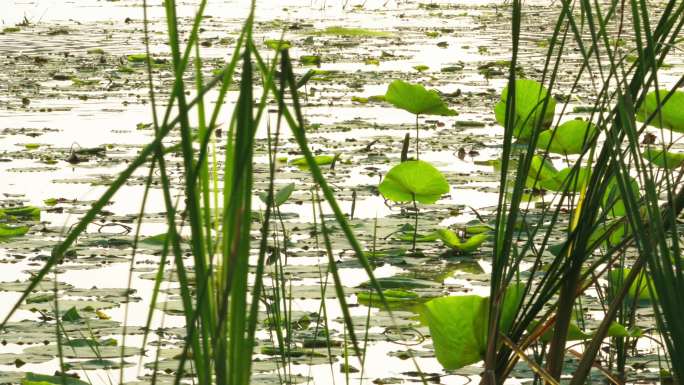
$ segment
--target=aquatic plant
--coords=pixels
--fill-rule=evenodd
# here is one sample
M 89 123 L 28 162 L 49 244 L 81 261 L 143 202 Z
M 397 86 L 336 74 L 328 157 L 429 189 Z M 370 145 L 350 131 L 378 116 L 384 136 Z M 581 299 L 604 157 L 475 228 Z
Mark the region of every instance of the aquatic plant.
M 663 150 L 659 150 L 651 148 L 649 148 L 642 153 L 643 157 L 658 167 L 670 169 L 675 169 L 681 167 L 682 164 L 684 164 L 684 154 L 679 153 L 675 153 Z
M 448 229 L 439 229 L 437 232 L 441 241 L 449 247 L 462 253 L 470 253 L 475 251 L 486 241 L 491 237 L 487 232 L 483 232 L 473 235 L 465 240 L 461 240 L 461 237 L 456 233 Z
M 537 148 L 547 151 L 564 155 L 579 154 L 583 153 L 585 148 L 594 139 L 598 132 L 596 128 L 592 123 L 579 119 L 575 119 L 564 123 L 552 130 L 546 130 L 540 133 L 537 142 Z
M 517 79 L 515 82 L 515 92 L 513 117 L 513 136 L 521 140 L 527 140 L 531 138 L 533 131 L 540 131 L 547 128 L 552 122 L 555 112 L 556 101 L 549 96 L 547 89 L 538 82 L 530 79 Z M 509 98 L 509 86 L 506 86 L 501 93 L 501 101 L 496 104 L 494 111 L 497 122 L 502 125 L 506 124 L 507 105 Z
M 676 90 L 672 92 L 664 90 L 653 91 L 647 94 L 637 114 L 637 121 L 646 122 L 656 127 L 665 128 L 680 133 L 684 133 L 684 111 L 681 106 L 684 105 L 684 91 Z
M 672 372 L 670 380 L 684 378 L 681 344 L 684 340 L 684 329 L 676 319 L 682 305 L 681 295 L 675 294 L 682 286 L 678 231 L 675 219 L 684 208 L 684 190 L 669 166 L 653 172 L 659 153 L 640 150 L 638 120 L 675 131 L 679 129 L 675 102 L 668 106 L 666 99 L 675 97 L 676 91 L 647 94 L 649 87 L 657 82 L 658 71 L 670 49 L 658 42 L 673 41 L 682 26 L 673 27 L 674 17 L 681 17 L 684 8 L 672 1 L 664 5 L 665 13 L 658 16 L 657 27 L 651 31 L 648 9 L 643 1 L 636 1 L 628 6 L 635 21 L 637 59 L 631 68 L 623 68 L 605 28 L 610 19 L 621 13 L 613 5 L 599 18 L 593 17 L 594 8 L 587 2 L 579 2 L 584 25 L 596 26 L 587 45 L 580 31 L 573 6 L 565 2 L 551 37 L 541 78 L 548 89 L 533 80 L 516 79 L 523 6 L 521 1 L 512 1 L 512 51 L 507 84 L 495 109 L 496 120 L 505 128 L 500 171 L 500 197 L 496 215 L 490 295 L 488 300 L 473 298 L 454 300 L 449 297 L 434 301 L 465 302 L 432 312 L 448 316 L 428 318 L 439 361 L 450 369 L 484 359 L 483 385 L 504 384 L 520 360 L 529 366 L 539 381 L 548 384 L 560 383 L 569 340 L 585 340 L 584 349 L 570 381 L 570 385 L 578 385 L 586 382 L 606 337 L 614 339 L 607 363 L 616 362 L 617 377 L 602 366 L 598 372 L 613 383 L 625 375 L 625 358 L 641 332 L 633 328 L 633 311 L 626 300 L 638 298 L 634 283 L 657 294 L 658 301 L 653 301 L 659 332 L 668 348 Z M 555 100 L 550 96 L 556 84 L 567 38 L 574 39 L 582 58 L 569 94 L 575 90 L 581 77 L 593 68 L 609 71 L 592 110 L 598 115 L 583 122 L 572 122 L 570 126 L 551 128 L 555 115 Z M 581 330 L 574 321 L 585 317 L 575 312 L 578 297 L 606 273 L 613 262 L 630 270 L 618 270 L 619 284 L 613 284 L 600 325 L 591 333 Z M 522 199 L 530 187 L 553 190 L 553 204 L 536 209 L 537 223 L 521 229 L 517 224 L 532 212 Z M 579 157 L 565 159 L 569 166 L 559 171 L 535 149 Z M 516 285 L 524 293 L 519 304 L 512 307 L 506 302 L 510 285 Z M 540 274 L 539 280 L 520 281 L 522 260 L 532 262 L 531 275 Z M 608 53 L 608 66 L 593 57 L 599 50 Z M 558 230 L 568 236 L 559 244 L 549 245 Z M 639 254 L 629 259 L 624 250 L 631 245 Z M 546 261 L 542 256 L 546 250 L 554 252 L 554 258 Z M 562 222 L 564 204 L 569 214 L 567 225 Z M 596 141 L 598 131 L 605 135 L 605 142 Z M 654 277 L 649 280 L 642 272 L 646 267 Z M 611 85 L 620 89 L 619 95 L 610 94 Z M 476 330 L 471 321 L 488 325 Z M 617 324 L 616 319 L 632 323 L 628 325 Z M 516 140 L 527 148 L 513 147 Z M 580 139 L 563 142 L 564 136 Z M 456 318 L 466 319 L 465 325 L 458 322 Z M 531 348 L 536 354 L 528 357 Z
M 438 360 L 449 370 L 484 360 L 483 385 L 505 384 L 521 361 L 531 369 L 537 383 L 558 384 L 568 358 L 568 341 L 583 341 L 571 385 L 586 384 L 591 370 L 615 384 L 627 381 L 626 358 L 644 333 L 635 325 L 636 306 L 653 306 L 656 327 L 650 336 L 664 345 L 662 382 L 682 383 L 684 376 L 684 327 L 681 321 L 683 279 L 682 275 L 680 214 L 684 207 L 680 155 L 671 150 L 674 140 L 661 130 L 661 143 L 642 146 L 639 139 L 648 126 L 681 132 L 681 90 L 647 92 L 663 86 L 657 76 L 669 51 L 677 47 L 681 34 L 684 5 L 674 0 L 666 0 L 656 11 L 644 0 L 602 3 L 562 1 L 555 29 L 542 46 L 547 49 L 546 61 L 532 72 L 540 82 L 518 78 L 523 4 L 518 0 L 510 3 L 512 19 L 512 59 L 483 67 L 488 77 L 508 65 L 508 81 L 494 115 L 505 130 L 501 148 L 499 199 L 494 217 L 464 228 L 468 239 L 448 229 L 426 234 L 421 240 L 441 239 L 448 246 L 462 252 L 475 251 L 484 240 L 492 238 L 493 252 L 477 256 L 492 260 L 490 296 L 448 296 L 428 302 L 424 310 Z M 366 319 L 365 336 L 351 317 L 338 268 L 345 262 L 334 252 L 330 234 L 342 232 L 356 257 L 354 267 L 361 266 L 370 278 L 356 299 L 386 308 L 422 302 L 425 290 L 441 286 L 438 282 L 407 277 L 373 278 L 373 269 L 389 251 L 362 248 L 320 167 L 335 164 L 335 156 L 313 154 L 307 141 L 298 90 L 310 79 L 331 74 L 312 70 L 297 79 L 286 45 L 277 43 L 268 62 L 262 59 L 252 35 L 253 12 L 247 19 L 228 62 L 209 79 L 204 79 L 199 33 L 205 2 L 201 3 L 187 39 L 180 35 L 174 0 L 164 2 L 173 76 L 164 114 L 158 116 L 150 50 L 131 61 L 147 66 L 154 136 L 122 170 L 56 248 L 11 311 L 16 311 L 23 300 L 39 310 L 54 301 L 54 311 L 42 314 L 41 323 L 56 328 L 59 371 L 53 376 L 26 373 L 23 383 L 33 385 L 86 383 L 64 374 L 78 365 L 111 368 L 117 354 L 122 372 L 124 365 L 126 330 L 120 349 L 92 336 L 69 339 L 74 325 L 108 318 L 103 311 L 85 306 L 60 308 L 58 294 L 30 294 L 35 288 L 59 287 L 58 281 L 40 283 L 57 264 L 74 255 L 74 246 L 118 191 L 140 171 L 146 172 L 145 197 L 154 182 L 162 188 L 168 232 L 140 238 L 138 222 L 129 266 L 132 277 L 137 248 L 154 246 L 161 259 L 154 279 L 153 298 L 140 352 L 144 351 L 161 283 L 171 273 L 178 282 L 179 303 L 172 311 L 185 318 L 180 353 L 166 371 L 179 384 L 187 376 L 199 384 L 249 384 L 255 351 L 272 356 L 279 370 L 277 382 L 294 383 L 289 368 L 293 357 L 315 357 L 306 346 L 331 347 L 326 311 L 325 290 L 330 275 L 340 307 L 342 370 L 348 377 L 351 356 L 358 356 L 363 366 L 371 310 Z M 284 125 L 292 131 L 297 147 L 288 149 L 302 156 L 290 162 L 311 174 L 314 223 L 309 233 L 327 263 L 320 271 L 321 317 L 293 315 L 285 275 L 288 235 L 278 208 L 294 193 L 292 183 L 276 190 L 279 134 Z M 413 203 L 415 215 L 412 242 L 415 251 L 419 203 L 433 203 L 450 189 L 445 177 L 430 164 L 418 160 L 418 115 L 454 115 L 436 92 L 401 82 L 384 99 L 416 115 L 416 159 L 393 167 L 378 188 L 387 200 Z M 269 111 L 276 116 L 276 127 L 267 126 L 268 179 L 265 187 L 255 181 L 256 130 Z M 0 235 L 26 232 L 40 214 L 38 207 L 0 210 Z M 603 316 L 594 331 L 584 326 L 584 295 L 589 288 L 595 289 Z M 563 121 L 567 100 L 593 100 L 585 120 L 572 120 L 554 127 L 553 121 Z M 256 349 L 256 328 L 264 309 L 273 344 Z M 109 353 L 92 361 L 65 362 L 71 349 Z M 291 338 L 293 329 L 312 323 L 314 338 L 301 347 Z M 575 96 L 581 77 L 594 80 L 591 97 Z M 561 66 L 569 49 L 582 60 L 568 72 Z M 557 171 L 547 152 L 563 155 L 567 166 Z M 170 176 L 182 175 L 182 187 L 177 202 Z M 373 33 L 337 29 L 329 33 L 347 37 Z M 229 116 L 225 131 L 218 135 L 218 116 Z M 267 207 L 256 213 L 252 200 L 256 194 Z M 237 103 L 228 103 L 227 90 L 236 90 Z M 330 205 L 336 224 L 323 211 L 323 203 Z M 565 103 L 561 116 L 555 117 L 555 103 Z M 531 207 L 530 189 L 542 201 Z M 563 73 L 577 79 L 569 84 L 558 77 Z M 217 159 L 216 148 L 226 149 L 224 159 Z M 189 228 L 190 237 L 180 237 L 181 227 Z M 213 89 L 219 100 L 204 100 Z M 622 34 L 625 19 L 634 25 Z M 153 376 L 161 375 L 156 357 Z M 197 128 L 189 123 L 197 112 Z M 194 83 L 188 75 L 194 63 Z M 633 47 L 627 54 L 617 47 Z M 614 23 L 621 23 L 616 37 Z
M 488 334 L 488 311 L 490 300 L 486 297 L 475 295 L 459 295 L 438 298 L 431 300 L 425 304 L 421 314 L 428 323 L 435 348 L 436 357 L 445 369 L 453 370 L 482 360 L 487 350 Z M 522 301 L 524 293 L 522 286 L 513 286 L 506 291 L 500 322 L 500 329 L 505 332 L 510 328 L 518 308 Z
M 416 247 L 416 243 L 418 223 L 418 211 L 417 202 L 428 204 L 434 203 L 444 194 L 448 193 L 450 188 L 443 174 L 428 162 L 417 160 L 403 162 L 394 166 L 384 177 L 378 188 L 380 192 L 385 198 L 399 203 L 404 202 L 413 202 L 415 216 L 415 220 L 412 244 L 412 249 L 415 253 Z
M 419 160 L 419 115 L 425 115 L 454 116 L 457 112 L 449 108 L 442 100 L 439 94 L 434 90 L 428 90 L 423 86 L 419 84 L 412 84 L 399 80 L 394 80 L 388 87 L 385 96 L 385 100 L 394 106 L 416 115 L 416 122 L 415 126 L 416 132 L 416 159 Z
M 277 191 L 273 195 L 273 206 L 278 207 L 285 203 L 288 200 L 295 189 L 295 183 L 291 183 L 284 186 Z M 264 192 L 264 193 L 259 194 L 259 198 L 266 204 L 268 204 L 268 193 Z
M 331 163 L 329 158 L 314 157 L 307 143 L 297 89 L 301 86 L 295 78 L 288 50 L 283 46 L 267 64 L 260 56 L 253 39 L 254 1 L 236 40 L 233 53 L 215 77 L 207 81 L 203 79 L 199 37 L 201 22 L 206 3 L 202 0 L 182 49 L 175 1 L 166 1 L 164 5 L 173 79 L 163 115 L 158 115 L 153 68 L 148 44 L 144 53 L 126 59 L 146 65 L 149 84 L 154 136 L 121 171 L 57 246 L 3 321 L 3 327 L 30 294 L 64 257 L 84 231 L 136 171 L 148 167 L 143 200 L 139 218 L 143 216 L 146 201 L 153 177 L 158 178 L 166 211 L 167 233 L 141 240 L 139 222 L 136 227 L 130 264 L 129 287 L 132 279 L 137 248 L 143 245 L 162 246 L 141 347 L 132 351 L 144 354 L 162 282 L 169 274 L 168 261 L 178 282 L 180 302 L 176 313 L 185 318 L 184 339 L 175 369 L 169 371 L 178 382 L 189 374 L 200 384 L 249 384 L 260 309 L 265 290 L 264 281 L 267 262 L 282 266 L 277 252 L 275 262 L 267 258 L 277 207 L 285 202 L 292 192 L 292 185 L 278 191 L 274 189 L 276 148 L 271 148 L 269 159 L 269 183 L 264 199 L 267 207 L 259 218 L 260 234 L 258 245 L 251 242 L 253 219 L 258 220 L 252 209 L 255 133 L 271 99 L 276 100 L 278 120 L 291 130 L 303 157 L 297 164 L 305 165 L 335 216 L 337 222 L 368 275 L 381 304 L 387 301 L 373 275 L 373 270 L 324 177 L 319 165 Z M 61 324 L 79 322 L 80 311 L 73 309 L 56 318 L 59 371 L 55 378 L 27 374 L 24 383 L 82 383 L 65 374 L 68 368 L 64 360 L 67 333 L 61 329 Z M 356 336 L 339 276 L 333 271 L 335 286 L 354 354 L 361 358 L 363 354 Z M 179 208 L 172 195 L 168 166 L 169 157 L 180 153 L 181 160 L 183 207 Z M 237 97 L 225 133 L 217 136 L 218 120 L 239 65 L 240 69 Z M 288 318 L 288 302 L 277 295 L 268 308 L 277 325 Z M 276 328 L 279 355 L 287 361 L 291 347 L 280 328 Z M 194 88 L 198 92 L 190 99 L 186 71 L 195 64 Z M 225 157 L 220 163 L 216 158 L 215 143 L 220 139 L 225 147 Z M 180 132 L 179 142 L 167 147 L 168 134 L 173 130 Z M 188 227 L 191 235 L 185 245 L 180 233 L 181 222 Z M 206 103 L 205 98 L 210 90 L 216 90 L 216 103 Z M 190 113 L 197 113 L 198 126 L 196 131 L 190 125 Z M 117 349 L 114 357 L 120 355 L 120 363 L 131 349 Z M 4 215 L 25 215 L 21 210 L 5 210 Z M 261 95 L 256 94 L 256 80 L 261 79 Z M 126 309 L 122 345 L 126 344 Z M 254 249 L 257 255 L 254 266 L 249 265 Z M 145 43 L 150 42 L 145 19 Z M 60 299 L 55 295 L 54 308 L 59 309 Z M 278 133 L 268 137 L 277 143 Z M 104 313 L 93 313 L 97 317 L 107 317 Z M 224 177 L 219 183 L 219 171 Z M 34 215 L 34 209 L 25 212 Z
M 394 35 L 392 33 L 384 31 L 380 31 L 363 28 L 355 28 L 339 26 L 330 26 L 319 32 L 319 34 L 329 35 L 333 35 L 347 37 L 391 37 Z

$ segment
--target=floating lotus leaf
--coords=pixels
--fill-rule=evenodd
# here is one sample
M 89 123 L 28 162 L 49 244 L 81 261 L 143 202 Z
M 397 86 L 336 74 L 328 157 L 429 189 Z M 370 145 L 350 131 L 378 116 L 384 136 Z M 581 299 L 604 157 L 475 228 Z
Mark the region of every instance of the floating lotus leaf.
M 269 39 L 270 40 L 265 40 L 264 43 L 268 48 L 276 50 L 281 50 L 288 49 L 292 47 L 292 43 L 291 42 L 287 40 Z
M 466 233 L 471 235 L 494 231 L 495 229 L 492 225 L 481 223 L 478 223 L 474 224 L 466 225 L 465 230 Z
M 435 202 L 444 194 L 449 193 L 449 185 L 442 173 L 429 163 L 424 161 L 416 160 L 403 162 L 393 167 L 386 175 L 378 187 L 381 194 L 388 199 L 397 202 L 409 202 L 415 200 L 421 203 L 430 204 Z
M 90 360 L 69 362 L 64 364 L 68 367 L 79 370 L 86 370 L 109 369 L 118 369 L 122 367 L 130 367 L 136 365 L 130 362 L 124 361 L 123 362 L 119 359 L 102 359 L 96 358 Z
M 319 155 L 314 157 L 314 163 L 320 166 L 325 165 L 332 164 L 338 156 L 324 155 Z M 308 164 L 305 157 L 299 157 L 301 158 L 296 158 L 290 161 L 291 164 L 299 167 L 300 168 L 304 169 L 308 168 Z
M 436 241 L 439 237 L 436 232 L 433 232 L 425 234 L 416 234 L 416 242 L 428 243 Z M 410 242 L 414 241 L 413 240 L 413 233 L 404 232 L 395 238 L 402 241 Z
M 382 289 L 400 289 L 423 288 L 432 288 L 442 286 L 438 283 L 433 281 L 407 277 L 396 276 L 390 277 L 377 278 L 376 280 Z M 371 288 L 372 286 L 370 280 L 359 285 L 360 288 Z
M 337 26 L 330 26 L 320 32 L 321 34 L 330 35 L 342 36 L 347 37 L 390 37 L 394 35 L 389 32 L 372 30 L 363 28 L 352 28 Z
M 20 206 L 22 207 L 8 208 L 4 208 L 0 209 L 0 217 L 11 216 L 21 218 L 31 219 L 38 220 L 40 219 L 40 212 L 41 212 L 39 208 L 34 206 Z
M 104 359 L 111 358 L 115 359 L 121 357 L 122 355 L 126 357 L 136 355 L 140 353 L 140 349 L 135 347 L 102 346 L 94 347 L 89 346 L 77 347 L 65 347 L 62 348 L 62 353 L 64 357 L 69 358 L 96 359 L 100 358 Z M 34 346 L 24 349 L 24 354 L 31 354 L 53 356 L 58 356 L 59 352 L 57 345 L 38 346 Z
M 464 241 L 454 232 L 448 229 L 440 229 L 436 231 L 444 244 L 451 248 L 463 253 L 470 253 L 476 251 L 481 245 L 483 243 L 489 239 L 489 233 L 479 233 L 472 236 Z
M 48 385 L 52 384 L 57 385 L 89 385 L 89 383 L 68 375 L 60 376 L 56 376 L 39 374 L 30 372 L 27 372 L 21 382 L 22 385 Z
M 399 289 L 383 289 L 383 295 L 388 305 L 393 308 L 417 303 L 420 299 L 419 294 L 414 291 Z M 360 292 L 356 294 L 358 302 L 365 305 L 381 306 L 382 303 L 378 294 L 372 290 L 365 292 Z
M 162 233 L 147 237 L 146 237 L 139 242 L 146 245 L 158 246 L 162 246 L 167 242 L 168 234 L 166 233 Z M 181 237 L 181 242 L 186 242 L 186 239 L 185 239 Z
M 25 235 L 29 231 L 29 227 L 24 225 L 25 226 L 11 226 L 3 224 L 0 224 L 0 239 L 5 238 L 17 237 Z
M 60 312 L 67 312 L 74 308 L 77 312 L 86 311 L 94 312 L 98 309 L 108 309 L 118 307 L 120 304 L 105 301 L 73 300 L 67 299 L 65 300 L 60 300 L 59 307 Z M 20 306 L 21 309 L 47 311 L 54 311 L 54 301 L 48 302 L 24 304 Z

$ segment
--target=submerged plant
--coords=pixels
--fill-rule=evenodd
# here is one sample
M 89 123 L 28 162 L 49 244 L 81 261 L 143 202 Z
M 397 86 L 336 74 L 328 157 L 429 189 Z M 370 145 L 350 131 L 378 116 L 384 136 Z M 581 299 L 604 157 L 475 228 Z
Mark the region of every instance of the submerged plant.
M 385 96 L 385 100 L 394 106 L 409 112 L 416 116 L 415 126 L 416 132 L 416 159 L 419 159 L 419 115 L 425 115 L 454 116 L 457 112 L 449 108 L 444 102 L 436 90 L 428 90 L 423 86 L 419 84 L 412 84 L 399 80 L 394 80 L 388 87 Z

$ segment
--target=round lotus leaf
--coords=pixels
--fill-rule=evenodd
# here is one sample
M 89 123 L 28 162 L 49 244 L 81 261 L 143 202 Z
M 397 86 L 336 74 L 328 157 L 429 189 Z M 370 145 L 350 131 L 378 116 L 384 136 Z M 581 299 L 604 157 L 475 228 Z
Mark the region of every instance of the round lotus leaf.
M 171 300 L 169 301 L 159 302 L 155 304 L 155 308 L 163 311 L 168 314 L 173 315 L 183 315 L 185 314 L 183 302 L 180 300 Z
M 415 200 L 421 203 L 430 204 L 435 202 L 444 194 L 449 192 L 450 187 L 442 173 L 429 163 L 424 161 L 417 160 L 403 162 L 393 167 L 386 175 L 382 182 L 378 187 L 381 194 L 386 198 L 395 202 L 409 202 Z
M 530 79 L 517 79 L 515 83 L 515 109 L 514 128 L 513 135 L 520 139 L 529 139 L 535 127 L 544 128 L 548 127 L 552 122 L 555 112 L 556 101 L 549 97 L 546 109 L 542 116 L 542 110 L 544 105 L 544 101 L 549 95 L 547 89 L 538 82 Z M 508 95 L 508 87 L 504 87 L 501 96 L 501 100 L 495 107 L 495 117 L 498 123 L 503 126 L 505 125 L 506 104 Z
M 448 108 L 436 91 L 432 90 L 428 90 L 423 86 L 419 84 L 412 84 L 399 80 L 394 80 L 388 87 L 385 96 L 385 100 L 394 106 L 417 115 L 435 115 L 450 116 L 457 115 L 457 112 Z
M 663 102 L 669 93 L 668 90 L 651 91 L 646 97 L 637 114 L 637 120 L 644 121 L 660 109 L 660 113 L 656 115 L 649 123 L 655 127 L 666 128 L 677 132 L 684 133 L 684 91 L 675 91 L 667 101 Z
M 617 217 L 624 216 L 627 212 L 617 178 L 614 177 L 609 183 L 602 198 L 601 204 L 604 210 L 608 210 L 608 217 Z M 635 197 L 639 198 L 639 186 L 637 181 L 634 177 L 629 177 L 628 185 Z
M 584 167 L 579 168 L 579 170 L 575 172 L 573 167 L 568 167 L 561 170 L 550 180 L 542 181 L 541 187 L 547 190 L 554 191 L 579 192 L 589 181 L 591 174 L 591 169 Z
M 546 130 L 540 133 L 538 138 L 537 147 L 542 150 L 548 150 L 549 152 L 566 155 L 582 153 L 586 147 L 586 144 L 591 141 L 598 131 L 595 125 L 586 121 L 577 119 L 568 121 L 560 125 L 554 130 Z
M 554 177 L 558 174 L 558 170 L 554 167 L 552 162 L 546 158 L 538 155 L 534 155 L 531 162 L 530 167 L 526 181 L 526 187 L 531 188 L 542 188 L 542 185 L 553 181 Z
M 660 150 L 652 148 L 649 148 L 642 153 L 643 157 L 647 159 L 652 163 L 658 167 L 663 168 L 670 169 L 670 170 L 679 168 L 684 162 L 684 154 L 680 153 L 675 153 L 667 151 Z
M 27 372 L 21 382 L 22 385 L 52 385 L 50 384 L 59 385 L 88 385 L 89 383 L 68 375 L 63 376 L 39 374 L 39 373 Z

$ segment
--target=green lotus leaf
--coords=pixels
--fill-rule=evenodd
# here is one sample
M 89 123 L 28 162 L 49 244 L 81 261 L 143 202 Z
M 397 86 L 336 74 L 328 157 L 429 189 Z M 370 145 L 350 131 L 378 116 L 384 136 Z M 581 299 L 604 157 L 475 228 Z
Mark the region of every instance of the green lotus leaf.
M 394 106 L 417 115 L 431 115 L 452 116 L 457 115 L 457 112 L 448 108 L 436 91 L 432 90 L 428 90 L 423 86 L 419 84 L 412 84 L 399 80 L 394 80 L 388 87 L 385 96 L 385 100 Z
M 28 226 L 11 226 L 3 224 L 0 224 L 0 239 L 5 238 L 16 237 L 25 235 L 28 232 L 29 228 Z
M 582 120 L 572 120 L 564 123 L 559 126 L 554 130 L 546 130 L 540 133 L 538 138 L 537 147 L 542 150 L 548 150 L 549 152 L 567 155 L 574 154 L 580 154 L 585 150 L 586 144 L 590 142 L 599 130 L 592 123 Z
M 22 206 L 20 207 L 8 208 L 4 208 L 0 209 L 0 217 L 9 216 L 13 216 L 13 217 L 30 219 L 39 220 L 40 218 L 40 212 L 41 212 L 39 208 L 34 206 Z
M 608 337 L 624 337 L 629 338 L 640 337 L 643 335 L 643 331 L 639 327 L 635 327 L 629 328 L 614 321 L 610 325 L 607 334 Z
M 385 300 L 389 305 L 414 304 L 421 299 L 420 297 L 416 292 L 402 289 L 387 289 L 382 291 Z M 379 295 L 373 291 L 369 291 L 367 292 L 356 293 L 359 303 L 366 304 L 372 303 L 379 306 L 381 304 Z
M 577 172 L 572 173 L 573 167 L 568 167 L 559 171 L 552 179 L 541 182 L 541 187 L 547 190 L 556 191 L 577 192 L 585 185 L 589 182 L 590 172 L 591 170 L 585 167 L 580 168 Z
M 542 188 L 542 184 L 551 182 L 551 184 L 558 173 L 558 170 L 553 165 L 551 161 L 544 157 L 538 155 L 534 155 L 531 161 L 530 168 L 526 181 L 526 187 L 539 189 Z
M 538 125 L 540 129 L 548 127 L 552 122 L 555 112 L 556 101 L 552 98 L 549 98 L 548 105 L 542 117 L 542 110 L 544 101 L 549 95 L 547 90 L 539 82 L 528 79 L 518 79 L 516 82 L 514 130 L 513 134 L 516 138 L 524 140 L 530 138 L 533 129 Z M 506 103 L 508 91 L 508 87 L 504 87 L 501 96 L 501 100 L 495 107 L 494 111 L 497 122 L 503 126 L 505 123 Z
M 393 277 L 385 277 L 376 279 L 377 282 L 382 289 L 400 289 L 423 288 L 431 288 L 440 287 L 439 283 L 432 281 L 408 277 L 395 276 Z M 373 288 L 369 280 L 359 285 L 360 288 Z
M 269 39 L 264 41 L 264 44 L 269 48 L 275 50 L 281 50 L 288 49 L 292 47 L 292 43 L 290 41 L 286 40 L 273 39 Z
M 338 156 L 336 155 L 319 155 L 314 157 L 314 163 L 320 166 L 323 165 L 328 165 L 333 163 Z M 308 169 L 308 164 L 305 157 L 300 157 L 290 160 L 290 164 L 297 166 L 301 169 Z
M 427 302 L 423 308 L 422 317 L 428 324 L 433 341 L 436 358 L 445 369 L 452 370 L 481 361 L 486 350 L 489 301 L 489 298 L 475 295 L 466 295 L 462 296 L 450 296 L 433 299 Z M 524 286 L 520 285 L 513 285 L 507 289 L 502 306 L 500 322 L 500 329 L 504 334 L 508 331 L 523 300 Z
M 432 232 L 425 234 L 416 234 L 416 242 L 427 243 L 436 241 L 439 237 L 436 232 Z M 412 242 L 413 240 L 413 233 L 405 232 L 397 236 L 396 239 L 401 241 Z
M 607 210 L 610 217 L 618 217 L 626 215 L 626 210 L 621 192 L 616 178 L 613 178 L 610 182 L 605 192 L 601 203 L 604 209 Z M 639 186 L 635 178 L 629 177 L 629 186 L 636 197 L 639 197 Z
M 417 160 L 403 162 L 393 167 L 386 175 L 378 187 L 381 194 L 386 198 L 395 202 L 409 202 L 415 200 L 421 203 L 430 204 L 434 203 L 444 194 L 448 193 L 450 188 L 443 174 L 428 162 Z
M 320 34 L 341 36 L 346 37 L 390 37 L 394 35 L 389 32 L 372 30 L 363 28 L 353 28 L 337 26 L 330 26 L 321 31 Z
M 477 224 L 467 225 L 465 228 L 465 232 L 468 234 L 472 235 L 484 233 L 493 231 L 496 229 L 491 225 L 483 223 L 479 223 Z
M 628 301 L 632 301 L 636 299 L 641 302 L 650 303 L 654 300 L 649 289 L 649 286 L 653 286 L 652 278 L 643 272 L 641 272 L 637 278 L 632 284 L 628 290 L 627 297 Z M 610 271 L 607 277 L 610 286 L 615 292 L 620 289 L 624 280 L 630 274 L 631 270 L 626 268 L 624 269 L 614 269 Z M 655 299 L 657 300 L 657 295 Z
M 451 370 L 460 368 L 480 361 L 485 352 L 485 340 L 488 299 L 477 295 L 466 295 L 462 296 L 452 296 L 433 299 L 425 304 L 423 315 L 427 321 L 433 341 L 436 358 L 445 369 Z
M 684 133 L 684 91 L 675 91 L 669 99 L 664 103 L 663 102 L 669 93 L 668 90 L 651 91 L 646 97 L 638 112 L 636 117 L 638 121 L 644 121 L 659 110 L 659 113 L 648 123 L 656 127 L 669 129 L 677 132 Z
M 68 375 L 60 376 L 56 376 L 46 375 L 29 372 L 27 372 L 25 376 L 21 381 L 21 385 L 88 385 L 88 383 Z
M 668 151 L 660 150 L 650 148 L 642 153 L 643 157 L 645 158 L 658 167 L 662 168 L 671 169 L 675 169 L 681 167 L 684 162 L 684 154 L 680 153 L 673 153 Z
M 592 337 L 590 334 L 586 333 L 580 329 L 578 325 L 574 323 L 570 323 L 568 326 L 567 341 L 578 341 L 585 340 Z M 551 342 L 555 328 L 554 327 L 550 327 L 540 336 L 540 340 L 545 343 Z M 531 331 L 535 329 L 539 323 L 538 321 L 534 321 L 529 324 L 528 331 Z
M 436 231 L 443 243 L 449 247 L 464 253 L 470 253 L 476 251 L 481 245 L 483 243 L 489 239 L 489 233 L 480 233 L 473 235 L 463 242 L 461 239 L 456 233 L 448 229 L 440 229 Z
M 276 207 L 280 206 L 286 202 L 294 191 L 295 187 L 294 182 L 284 186 L 280 189 L 274 194 L 274 203 Z M 262 192 L 259 196 L 263 203 L 267 203 L 268 196 L 268 192 Z

